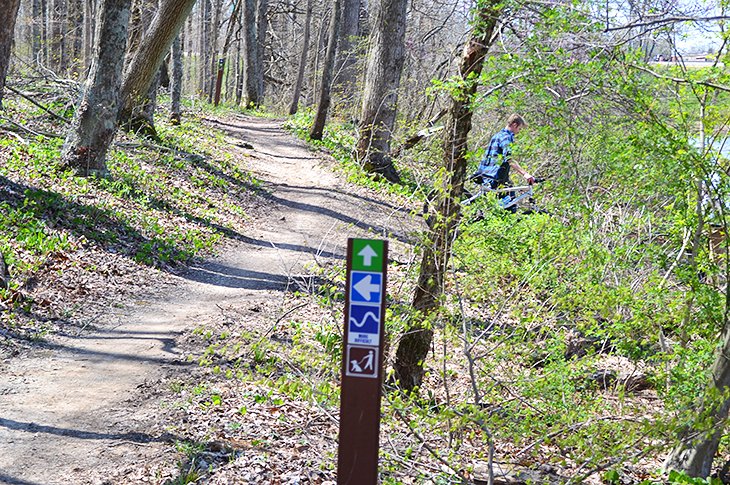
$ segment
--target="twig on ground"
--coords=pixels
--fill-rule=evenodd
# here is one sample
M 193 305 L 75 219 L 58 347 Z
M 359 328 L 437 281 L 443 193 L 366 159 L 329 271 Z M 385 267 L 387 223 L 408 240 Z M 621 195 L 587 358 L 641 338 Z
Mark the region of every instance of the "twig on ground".
M 206 157 L 202 155 L 196 154 L 173 148 L 147 142 L 118 142 L 114 145 L 124 148 L 146 148 L 168 152 L 172 153 L 178 156 L 194 161 L 201 161 L 206 159 Z
M 63 136 L 58 134 L 43 132 L 36 131 L 7 118 L 0 116 L 0 120 L 6 121 L 7 122 L 21 130 L 29 133 L 35 136 L 43 136 L 51 138 L 63 138 Z M 12 131 L 16 132 L 19 130 L 4 126 L 0 126 L 0 129 Z
M 424 447 L 431 455 L 454 473 L 454 474 L 460 478 L 463 484 L 468 484 L 469 482 L 468 478 L 461 472 L 457 470 L 447 461 L 442 457 L 440 455 L 437 450 L 430 446 L 425 438 L 415 430 L 411 423 L 401 411 L 395 407 L 391 406 L 394 412 L 409 429 L 411 433 Z
M 70 124 L 71 121 L 52 111 L 34 100 L 29 96 L 11 87 L 6 85 L 5 89 L 18 95 L 22 97 L 31 103 L 52 116 L 57 119 L 66 124 Z

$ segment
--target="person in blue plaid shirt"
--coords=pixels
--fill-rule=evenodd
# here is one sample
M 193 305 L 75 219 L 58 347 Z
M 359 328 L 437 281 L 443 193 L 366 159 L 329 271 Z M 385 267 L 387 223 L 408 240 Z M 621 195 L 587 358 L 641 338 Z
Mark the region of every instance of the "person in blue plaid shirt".
M 473 178 L 490 183 L 491 188 L 494 189 L 501 185 L 509 183 L 510 169 L 513 169 L 522 175 L 528 184 L 532 185 L 535 181 L 534 177 L 520 166 L 516 161 L 511 158 L 511 151 L 510 146 L 514 141 L 515 136 L 526 126 L 526 123 L 520 115 L 512 114 L 507 121 L 506 127 L 494 135 L 491 139 L 489 145 L 479 166 L 478 171 L 474 174 Z

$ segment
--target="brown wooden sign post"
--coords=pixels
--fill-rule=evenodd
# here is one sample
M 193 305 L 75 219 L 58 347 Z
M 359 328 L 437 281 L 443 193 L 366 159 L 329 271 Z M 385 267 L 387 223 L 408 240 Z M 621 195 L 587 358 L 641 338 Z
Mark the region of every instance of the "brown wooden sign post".
M 387 241 L 364 239 L 348 239 L 345 315 L 343 346 L 337 485 L 376 485 L 378 481 L 378 460 L 381 392 L 383 376 L 383 358 L 387 253 Z

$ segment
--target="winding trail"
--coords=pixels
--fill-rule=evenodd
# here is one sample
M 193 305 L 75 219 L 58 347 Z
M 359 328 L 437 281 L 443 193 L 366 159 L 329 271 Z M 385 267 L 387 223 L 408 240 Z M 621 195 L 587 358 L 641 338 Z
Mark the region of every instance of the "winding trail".
M 218 305 L 265 298 L 281 301 L 282 291 L 307 279 L 306 266 L 311 261 L 345 257 L 347 236 L 389 237 L 393 255 L 405 250 L 410 229 L 416 224 L 406 211 L 365 195 L 356 194 L 327 169 L 328 163 L 281 129 L 281 121 L 239 116 L 232 120 L 207 120 L 229 134 L 229 138 L 249 143 L 254 147 L 242 163 L 264 182 L 274 209 L 238 233 L 220 256 L 193 266 L 181 276 L 171 276 L 166 286 L 153 295 L 123 309 L 112 309 L 98 328 L 78 336 L 56 336 L 34 350 L 29 356 L 0 363 L 0 483 L 49 485 L 60 484 L 106 483 L 103 470 L 142 462 L 170 441 L 170 436 L 151 436 L 136 418 L 141 408 L 155 405 L 155 396 L 148 383 L 162 376 L 185 372 L 186 366 L 177 342 L 179 335 L 220 312 Z

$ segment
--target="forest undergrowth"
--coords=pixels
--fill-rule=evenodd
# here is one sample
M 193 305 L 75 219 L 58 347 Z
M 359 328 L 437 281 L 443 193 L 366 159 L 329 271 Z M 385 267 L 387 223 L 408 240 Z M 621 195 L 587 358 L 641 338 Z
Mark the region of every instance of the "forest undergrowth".
M 70 100 L 50 93 L 47 99 L 38 94 L 34 100 L 45 105 L 43 110 L 19 97 L 8 97 L 4 109 L 5 123 L 0 141 L 0 250 L 10 271 L 8 285 L 0 290 L 0 351 L 11 354 L 49 332 L 90 325 L 89 314 L 110 304 L 119 306 L 127 295 L 162 282 L 165 272 L 174 272 L 197 256 L 211 251 L 226 237 L 235 237 L 239 227 L 267 205 L 258 181 L 234 162 L 234 157 L 248 156 L 193 114 L 180 126 L 158 123 L 163 143 L 158 144 L 128 135 L 120 135 L 108 160 L 109 178 L 80 178 L 59 163 L 65 125 L 58 118 L 69 116 Z M 83 307 L 85 319 L 76 322 L 74 316 Z
M 708 481 L 661 473 L 661 463 L 706 378 L 715 347 L 714 334 L 720 304 L 714 281 L 698 282 L 675 276 L 692 271 L 679 254 L 674 260 L 664 248 L 669 235 L 651 225 L 657 221 L 634 206 L 596 203 L 596 210 L 585 212 L 556 184 L 546 184 L 543 200 L 548 214 L 512 215 L 488 201 L 467 210 L 455 244 L 442 310 L 426 318 L 435 333 L 424 383 L 415 395 L 406 395 L 388 384 L 383 398 L 380 471 L 383 484 L 486 483 L 490 468 L 503 483 L 704 483 Z M 127 136 L 120 137 L 109 159 L 109 179 L 82 179 L 58 165 L 62 127 L 53 116 L 20 98 L 7 96 L 0 142 L 0 249 L 12 272 L 8 287 L 0 290 L 0 350 L 6 356 L 17 354 L 51 332 L 78 332 L 93 324 L 93 313 L 106 304 L 123 305 L 127 296 L 231 239 L 268 203 L 258 181 L 234 162 L 246 153 L 204 121 L 204 116 L 226 116 L 225 112 L 190 113 L 180 128 L 158 121 L 162 145 Z M 138 473 L 155 473 L 168 483 L 223 483 L 235 476 L 269 476 L 273 483 L 334 483 L 344 291 L 344 268 L 336 264 L 312 269 L 323 283 L 287 295 L 281 303 L 255 302 L 245 308 L 227 307 L 184 337 L 188 358 L 200 364 L 189 376 L 166 382 L 157 427 L 175 435 L 176 465 L 150 463 Z M 335 157 L 350 180 L 398 197 L 421 198 L 435 183 L 431 143 L 398 160 L 407 184 L 397 188 L 361 175 L 351 157 L 353 137 L 348 126 L 329 126 L 321 147 Z M 415 259 L 391 263 L 386 327 L 391 351 L 413 322 L 425 319 L 409 307 L 418 271 Z M 723 438 L 715 480 L 727 480 L 730 452 L 727 435 Z M 686 315 L 688 284 L 699 285 L 693 313 Z M 43 102 L 62 116 L 68 116 L 69 100 Z M 296 133 L 311 120 L 306 113 L 290 120 L 289 127 Z M 470 216 L 479 209 L 487 216 L 473 223 Z

